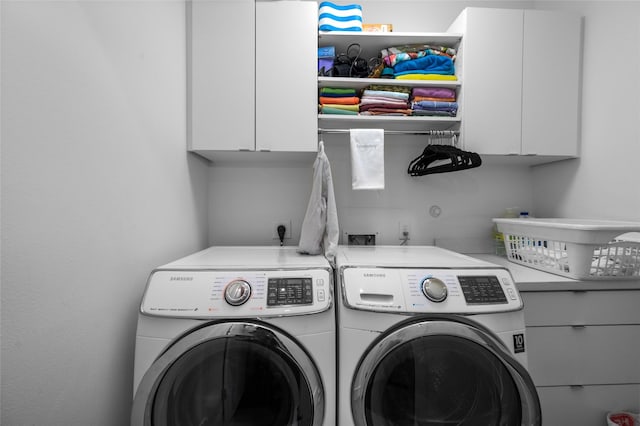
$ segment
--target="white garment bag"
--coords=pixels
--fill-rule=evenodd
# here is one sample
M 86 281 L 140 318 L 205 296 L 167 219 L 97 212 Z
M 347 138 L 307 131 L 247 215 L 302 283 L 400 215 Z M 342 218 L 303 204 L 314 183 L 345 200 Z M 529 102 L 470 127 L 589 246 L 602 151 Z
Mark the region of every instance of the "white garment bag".
M 334 265 L 339 236 L 339 231 L 336 204 L 330 165 L 324 150 L 324 144 L 320 140 L 318 154 L 313 166 L 313 180 L 312 189 L 307 209 L 302 226 L 298 252 L 304 254 L 318 255 L 323 253 L 330 263 Z

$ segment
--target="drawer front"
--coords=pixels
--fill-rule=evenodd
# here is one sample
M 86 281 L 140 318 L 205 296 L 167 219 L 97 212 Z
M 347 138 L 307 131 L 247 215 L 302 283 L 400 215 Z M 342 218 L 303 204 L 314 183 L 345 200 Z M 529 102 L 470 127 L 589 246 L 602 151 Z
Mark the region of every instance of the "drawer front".
M 532 292 L 521 292 L 524 303 L 525 321 L 527 326 L 568 325 L 607 324 L 640 324 L 640 290 L 630 290 L 626 291 L 584 291 Z
M 618 326 L 556 327 L 535 327 L 527 328 L 528 358 L 528 368 L 536 386 L 607 384 L 619 384 L 640 383 L 640 325 L 623 325 Z
M 606 419 L 607 412 L 625 411 L 640 412 L 640 385 L 606 385 L 575 387 L 542 387 L 537 389 L 541 401 L 543 426 L 575 425 L 586 426 L 602 426 L 607 424 Z

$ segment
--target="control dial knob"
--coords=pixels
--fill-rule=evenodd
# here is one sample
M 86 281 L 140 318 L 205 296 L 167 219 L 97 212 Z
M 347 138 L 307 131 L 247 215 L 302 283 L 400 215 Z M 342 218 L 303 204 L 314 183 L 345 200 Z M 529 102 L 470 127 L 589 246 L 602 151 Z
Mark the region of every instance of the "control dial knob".
M 431 301 L 438 303 L 444 301 L 447 297 L 448 294 L 446 285 L 443 281 L 437 278 L 431 277 L 425 277 L 422 282 L 422 291 L 425 297 Z
M 233 306 L 239 306 L 245 303 L 249 298 L 251 294 L 251 286 L 247 281 L 243 280 L 233 280 L 226 286 L 224 294 L 225 301 L 229 304 Z

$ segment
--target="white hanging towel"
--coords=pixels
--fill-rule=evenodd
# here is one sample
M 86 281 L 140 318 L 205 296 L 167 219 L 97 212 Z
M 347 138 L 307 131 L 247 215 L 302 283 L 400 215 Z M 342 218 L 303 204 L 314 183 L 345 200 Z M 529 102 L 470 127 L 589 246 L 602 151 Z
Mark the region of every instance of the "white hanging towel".
M 351 162 L 352 170 L 352 189 L 357 190 L 371 190 L 384 189 L 385 182 L 384 175 L 384 129 L 350 129 Z
M 298 252 L 304 254 L 318 255 L 323 253 L 329 262 L 334 266 L 339 236 L 338 219 L 330 164 L 324 150 L 324 145 L 322 140 L 319 144 L 319 151 L 313 166 L 313 180 L 311 194 L 302 226 Z

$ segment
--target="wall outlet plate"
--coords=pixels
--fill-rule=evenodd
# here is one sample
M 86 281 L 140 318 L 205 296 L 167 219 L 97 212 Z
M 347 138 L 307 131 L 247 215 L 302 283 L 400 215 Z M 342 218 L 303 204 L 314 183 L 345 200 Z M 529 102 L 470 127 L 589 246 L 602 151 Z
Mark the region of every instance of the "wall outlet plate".
M 398 239 L 403 241 L 411 239 L 410 238 L 410 227 L 408 223 L 406 222 L 399 222 L 398 233 Z

